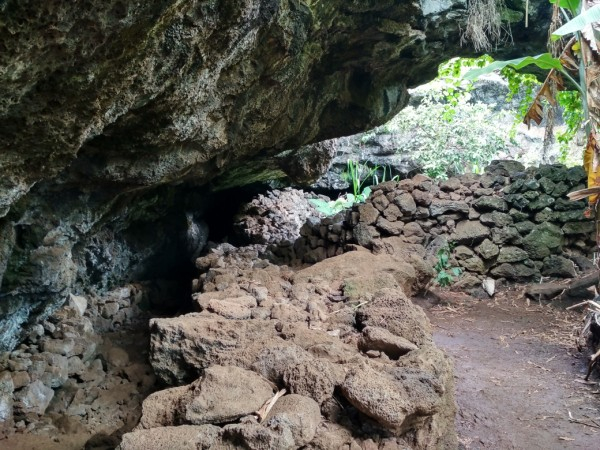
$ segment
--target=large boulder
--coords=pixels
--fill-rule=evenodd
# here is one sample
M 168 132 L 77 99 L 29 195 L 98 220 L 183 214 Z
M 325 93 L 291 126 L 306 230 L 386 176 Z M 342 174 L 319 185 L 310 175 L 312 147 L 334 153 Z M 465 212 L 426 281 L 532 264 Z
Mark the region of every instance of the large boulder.
M 353 368 L 348 374 L 341 388 L 342 393 L 347 400 L 360 411 L 392 431 L 401 432 L 410 428 L 418 420 L 419 416 L 427 416 L 439 410 L 444 390 L 431 374 L 414 372 L 415 371 L 398 368 L 385 375 L 374 371 L 367 366 Z

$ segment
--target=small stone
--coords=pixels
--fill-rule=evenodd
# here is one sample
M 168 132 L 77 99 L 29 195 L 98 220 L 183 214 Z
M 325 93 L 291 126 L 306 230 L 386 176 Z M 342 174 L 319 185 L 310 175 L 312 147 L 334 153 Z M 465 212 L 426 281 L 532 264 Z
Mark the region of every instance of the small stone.
M 550 206 L 554 204 L 555 200 L 552 196 L 545 194 L 541 194 L 537 199 L 533 201 L 528 204 L 528 208 L 533 211 L 540 210 Z
M 436 217 L 449 212 L 456 212 L 465 214 L 465 215 L 469 213 L 469 207 L 464 201 L 460 201 L 444 200 L 434 199 L 431 203 L 429 207 L 429 211 L 431 216 Z
M 523 194 L 508 194 L 504 196 L 504 198 L 513 208 L 519 211 L 523 210 L 525 208 L 529 205 L 529 200 L 526 199 Z
M 473 207 L 479 211 L 508 211 L 508 206 L 506 201 L 502 198 L 495 196 L 491 196 L 487 197 L 481 197 L 473 202 Z
M 480 258 L 476 256 L 472 256 L 472 257 L 464 259 L 459 261 L 459 265 L 468 271 L 477 273 L 482 274 L 486 272 L 485 266 L 483 262 Z
M 520 245 L 522 238 L 517 229 L 513 226 L 507 226 L 509 227 L 497 228 L 492 228 L 492 241 L 496 244 L 502 244 L 511 243 L 515 245 Z
M 473 245 L 478 243 L 490 236 L 490 229 L 477 221 L 463 221 L 458 223 L 457 223 L 454 235 L 452 239 L 460 244 L 469 245 Z
M 414 199 L 411 194 L 406 193 L 395 197 L 394 200 L 394 204 L 396 204 L 402 213 L 404 217 L 409 217 L 413 216 L 416 211 L 417 207 Z
M 520 279 L 524 279 L 539 275 L 539 272 L 535 268 L 529 267 L 524 264 L 519 264 L 503 263 L 498 266 L 491 269 L 490 274 L 497 278 Z
M 485 239 L 482 243 L 475 247 L 475 251 L 482 257 L 487 260 L 491 259 L 499 254 L 499 247 L 491 241 L 489 239 Z
M 271 313 L 271 308 L 258 307 L 251 310 L 251 318 L 254 319 L 258 319 L 265 320 L 270 319 Z
M 460 277 L 453 285 L 453 289 L 462 290 L 466 290 L 478 287 L 481 283 L 479 278 L 471 273 L 465 272 Z
M 512 173 L 517 172 L 522 172 L 525 170 L 525 166 L 521 163 L 517 161 L 511 160 L 492 160 L 488 166 L 484 169 L 486 173 L 502 174 L 504 176 L 508 176 Z
M 454 177 L 451 177 L 446 180 L 441 181 L 439 186 L 442 191 L 449 192 L 458 190 L 462 185 L 459 179 Z
M 536 172 L 536 178 L 540 179 L 545 177 L 554 182 L 558 182 L 566 180 L 567 176 L 567 171 L 564 165 L 556 164 L 552 165 L 548 164 L 546 165 L 540 165 Z
M 359 222 L 367 225 L 371 225 L 375 223 L 379 215 L 379 211 L 370 203 L 365 203 L 358 206 L 358 210 L 360 217 Z
M 68 375 L 71 376 L 78 375 L 84 372 L 85 370 L 85 366 L 82 360 L 77 356 L 73 356 L 69 358 L 68 359 Z
M 16 390 L 21 388 L 27 385 L 31 382 L 31 378 L 27 371 L 19 371 L 17 372 L 13 372 L 12 375 L 12 380 L 14 385 L 14 389 Z
M 377 231 L 374 227 L 368 226 L 362 223 L 360 223 L 354 227 L 353 232 L 354 239 L 355 239 L 357 244 L 363 247 L 368 248 L 372 248 L 373 240 L 380 236 Z
M 453 252 L 454 255 L 457 260 L 462 260 L 470 258 L 474 256 L 474 252 L 468 247 L 462 245 L 456 247 Z
M 486 213 L 481 215 L 479 219 L 481 223 L 498 227 L 502 227 L 510 225 L 513 223 L 513 218 L 509 214 L 496 211 L 491 212 L 493 213 Z
M 540 186 L 544 193 L 549 194 L 551 194 L 555 187 L 555 183 L 547 178 L 543 177 L 538 180 Z
M 383 195 L 379 195 L 377 196 L 372 198 L 371 201 L 372 203 L 378 211 L 383 212 L 387 207 L 390 203 L 388 199 Z
M 526 235 L 530 232 L 535 228 L 535 224 L 533 222 L 529 221 L 522 221 L 524 222 L 519 222 L 514 224 L 514 226 L 521 235 Z
M 495 292 L 495 280 L 491 278 L 485 278 L 482 282 L 482 287 L 487 294 L 492 298 Z
M 273 390 L 269 382 L 254 372 L 233 366 L 212 366 L 204 370 L 204 375 L 190 386 L 193 392 L 193 399 L 187 406 L 185 416 L 189 423 L 197 425 L 212 423 L 224 423 L 231 422 L 256 411 L 273 395 Z
M 563 233 L 561 229 L 555 225 L 546 222 L 536 226 L 537 227 L 523 239 L 523 247 L 528 253 L 531 258 L 536 259 L 543 259 L 561 247 L 563 242 Z
M 432 202 L 433 198 L 432 194 L 428 192 L 424 192 L 420 190 L 415 190 L 411 193 L 417 205 L 425 207 L 429 206 Z
M 46 386 L 40 380 L 36 380 L 15 394 L 16 399 L 22 404 L 21 408 L 23 413 L 35 413 L 41 415 L 43 415 L 54 395 L 54 390 Z
M 13 383 L 13 379 L 8 371 L 0 372 L 0 439 L 2 439 L 4 432 L 11 428 L 13 424 L 13 392 L 15 388 Z
M 397 236 L 401 234 L 404 227 L 404 223 L 402 221 L 398 221 L 392 222 L 388 220 L 384 217 L 379 217 L 376 224 L 377 228 L 386 234 L 394 236 Z
M 430 178 L 422 174 L 416 174 L 412 179 L 413 184 L 415 187 L 424 191 L 428 191 L 430 190 L 432 186 L 432 182 Z
M 425 233 L 419 224 L 415 222 L 411 222 L 406 224 L 403 229 L 403 233 L 405 237 L 414 237 L 418 240 L 412 243 L 417 243 L 421 242 L 425 235 Z
M 299 448 L 304 446 L 310 442 L 314 437 L 317 431 L 318 426 L 321 421 L 321 415 L 319 405 L 313 399 L 303 396 L 295 394 L 290 394 L 282 397 L 277 401 L 269 413 L 265 422 L 266 427 L 272 429 L 276 432 L 287 428 L 291 434 L 294 442 L 293 448 Z
M 530 191 L 539 191 L 540 187 L 540 185 L 538 181 L 534 179 L 529 179 L 531 180 L 524 181 L 522 189 L 523 192 Z
M 251 288 L 250 292 L 254 297 L 255 298 L 257 303 L 260 304 L 268 298 L 268 293 L 269 295 L 268 289 L 264 286 L 254 286 L 254 284 Z
M 311 359 L 298 362 L 291 366 L 287 367 L 283 373 L 283 379 L 284 385 L 290 393 L 302 395 L 315 400 L 318 404 L 322 404 L 333 397 L 335 387 L 344 377 L 343 372 L 340 367 L 324 359 Z
M 511 208 L 508 214 L 510 214 L 515 222 L 521 222 L 526 220 L 529 219 L 529 214 L 513 208 Z
M 519 247 L 509 246 L 505 246 L 501 248 L 497 259 L 497 263 L 506 263 L 517 262 L 526 260 L 529 256 L 527 252 Z
M 41 351 L 58 354 L 65 356 L 72 356 L 75 344 L 74 339 L 42 339 L 40 348 L 43 350 Z
M 525 180 L 519 179 L 504 188 L 503 188 L 502 192 L 506 194 L 513 194 L 518 192 L 522 189 L 525 182 Z
M 428 208 L 420 206 L 418 206 L 416 211 L 414 217 L 417 220 L 422 220 L 426 219 L 430 217 L 430 213 Z
M 563 180 L 555 185 L 555 187 L 552 192 L 552 196 L 555 197 L 562 197 L 566 195 L 569 191 L 569 186 L 570 185 L 566 184 Z
M 566 235 L 570 235 L 583 234 L 590 235 L 594 230 L 594 226 L 593 222 L 589 221 L 583 221 L 579 222 L 567 222 L 562 228 L 563 233 Z
M 394 204 L 392 203 L 388 205 L 388 206 L 383 212 L 383 216 L 388 220 L 392 222 L 399 220 L 397 219 L 401 217 L 402 217 L 402 213 L 399 208 Z
M 340 387 L 341 393 L 353 406 L 366 415 L 372 418 L 385 428 L 392 430 L 401 430 L 410 423 L 411 419 L 417 416 L 428 416 L 434 413 L 440 407 L 442 388 L 434 377 L 427 373 L 412 369 L 398 367 L 390 370 L 390 375 L 376 371 L 366 365 L 351 367 L 344 382 Z
M 61 355 L 43 352 L 41 355 L 45 357 L 48 364 L 46 370 L 41 379 L 45 382 L 43 383 L 53 388 L 57 388 L 63 385 L 68 380 L 68 358 Z
M 118 444 L 119 440 L 111 436 L 106 436 L 107 438 L 99 443 L 99 445 L 89 445 L 89 448 L 98 449 L 103 449 L 116 448 L 120 450 L 147 450 L 151 449 L 160 450 L 187 450 L 227 448 L 234 448 L 231 446 L 222 446 L 219 436 L 222 432 L 221 428 L 211 425 L 180 425 L 178 426 L 169 426 L 147 429 L 138 429 L 124 434 L 122 438 L 122 443 Z
M 481 215 L 482 214 L 472 208 L 469 209 L 468 218 L 470 220 L 474 220 L 478 219 Z
M 211 299 L 207 302 L 206 307 L 207 310 L 214 313 L 229 319 L 236 320 L 251 319 L 251 309 L 257 305 L 256 298 L 249 296 L 244 296 L 242 297 L 219 299 Z
M 119 304 L 116 302 L 108 302 L 103 305 L 103 306 L 101 310 L 101 314 L 103 318 L 108 319 L 112 318 L 119 310 Z
M 69 298 L 68 305 L 74 308 L 80 316 L 83 316 L 87 308 L 87 304 L 88 304 L 87 300 L 85 297 L 79 296 L 73 294 L 69 294 Z
M 576 271 L 573 262 L 570 260 L 561 256 L 552 255 L 544 259 L 543 264 L 542 271 L 542 275 L 546 276 L 550 276 L 566 278 L 574 278 L 576 275 Z
M 366 352 L 376 350 L 384 353 L 392 360 L 396 360 L 411 351 L 419 349 L 416 345 L 404 338 L 397 336 L 382 328 L 368 326 L 363 329 L 361 337 L 358 342 L 358 346 L 361 351 Z
M 112 366 L 116 368 L 121 368 L 126 367 L 129 363 L 129 356 L 127 352 L 123 349 L 119 347 L 112 347 L 107 353 L 106 357 L 108 363 Z
M 494 193 L 494 189 L 492 188 L 475 188 L 477 189 L 473 190 L 473 195 L 476 197 L 488 196 L 492 196 Z
M 576 185 L 585 182 L 587 179 L 587 174 L 582 166 L 575 166 L 567 169 L 566 180 L 572 185 Z
M 397 188 L 408 192 L 412 192 L 414 188 L 414 184 L 413 180 L 409 179 L 403 179 L 397 182 Z M 381 184 L 377 186 L 379 187 Z
M 568 211 L 557 211 L 553 213 L 552 218 L 554 221 L 563 222 L 583 222 L 581 223 L 587 222 L 591 222 L 590 220 L 585 218 L 583 210 L 570 210 Z

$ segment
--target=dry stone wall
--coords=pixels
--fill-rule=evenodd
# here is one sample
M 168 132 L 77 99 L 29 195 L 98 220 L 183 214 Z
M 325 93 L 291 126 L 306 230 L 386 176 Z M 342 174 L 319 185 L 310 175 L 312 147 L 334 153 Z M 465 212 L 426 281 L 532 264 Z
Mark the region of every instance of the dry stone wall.
M 586 269 L 591 265 L 589 259 L 595 247 L 593 221 L 584 217 L 585 201 L 572 202 L 565 196 L 568 192 L 584 187 L 586 175 L 581 167 L 568 168 L 561 165 L 548 165 L 527 169 L 516 161 L 493 161 L 483 175 L 469 174 L 439 182 L 420 175 L 396 182 L 388 182 L 378 185 L 366 203 L 356 206 L 350 211 L 321 221 L 314 219 L 307 221 L 300 231 L 301 236 L 295 243 L 292 259 L 310 263 L 338 254 L 354 244 L 376 250 L 384 245 L 382 238 L 396 236 L 409 243 L 427 246 L 429 255 L 435 257 L 441 247 L 453 246 L 453 264 L 460 266 L 473 282 L 485 276 L 515 280 L 536 278 L 541 276 L 562 277 L 574 277 L 577 269 Z

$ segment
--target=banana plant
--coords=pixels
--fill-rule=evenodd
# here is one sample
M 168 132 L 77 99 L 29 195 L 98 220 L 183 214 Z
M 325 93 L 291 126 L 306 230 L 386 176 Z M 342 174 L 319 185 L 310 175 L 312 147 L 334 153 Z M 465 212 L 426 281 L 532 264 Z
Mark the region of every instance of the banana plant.
M 588 175 L 588 189 L 574 196 L 588 196 L 591 204 L 597 204 L 600 191 L 600 148 L 596 134 L 600 129 L 600 55 L 598 47 L 600 40 L 600 5 L 594 5 L 593 0 L 550 0 L 566 20 L 564 24 L 552 32 L 551 37 L 552 41 L 570 37 L 559 56 L 555 59 L 549 52 L 534 57 L 529 56 L 508 61 L 497 61 L 483 68 L 470 71 L 465 74 L 466 79 L 474 79 L 484 74 L 509 66 L 518 70 L 532 64 L 550 72 L 524 118 L 524 123 L 529 126 L 531 121 L 541 124 L 544 98 L 552 105 L 556 105 L 556 91 L 564 89 L 564 77 L 581 93 L 587 143 L 583 162 Z

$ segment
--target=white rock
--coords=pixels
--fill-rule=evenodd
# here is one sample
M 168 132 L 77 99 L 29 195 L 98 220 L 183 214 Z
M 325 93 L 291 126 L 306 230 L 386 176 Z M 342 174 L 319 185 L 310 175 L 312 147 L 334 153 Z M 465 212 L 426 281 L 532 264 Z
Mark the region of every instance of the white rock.
M 482 286 L 483 288 L 490 297 L 494 297 L 493 296 L 495 292 L 495 280 L 491 278 L 485 278 L 482 282 Z
M 69 294 L 69 296 L 68 305 L 76 309 L 80 316 L 83 316 L 87 308 L 88 303 L 86 298 L 81 296 L 78 296 L 73 294 Z
M 43 415 L 54 395 L 54 391 L 50 388 L 44 385 L 41 380 L 36 380 L 22 390 L 17 397 L 23 404 L 23 412 L 26 413 L 32 412 Z

